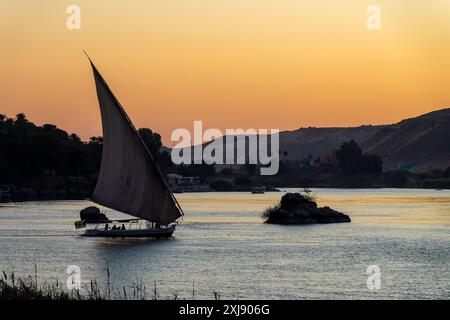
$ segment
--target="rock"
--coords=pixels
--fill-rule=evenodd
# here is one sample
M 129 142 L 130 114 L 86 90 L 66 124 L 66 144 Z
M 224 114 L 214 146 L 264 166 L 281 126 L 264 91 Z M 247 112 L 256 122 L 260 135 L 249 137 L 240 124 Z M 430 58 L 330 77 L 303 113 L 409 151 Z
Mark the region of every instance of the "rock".
M 263 214 L 266 223 L 279 224 L 319 224 L 330 223 L 351 222 L 349 216 L 334 210 L 328 207 L 318 208 L 316 203 L 310 196 L 297 193 L 287 193 L 282 198 L 279 204 L 266 210 Z
M 87 223 L 102 223 L 109 222 L 109 220 L 106 216 L 106 215 L 100 212 L 100 209 L 94 206 L 90 206 L 80 211 L 80 219 L 85 221 Z

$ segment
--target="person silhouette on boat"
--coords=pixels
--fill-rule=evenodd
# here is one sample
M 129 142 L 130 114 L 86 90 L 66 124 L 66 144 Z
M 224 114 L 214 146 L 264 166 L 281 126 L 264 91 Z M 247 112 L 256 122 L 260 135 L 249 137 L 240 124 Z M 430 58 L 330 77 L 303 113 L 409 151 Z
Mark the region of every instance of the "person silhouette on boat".
M 117 229 L 116 225 L 113 225 L 112 230 L 117 230 Z
M 106 224 L 105 226 L 105 230 L 109 230 L 109 224 Z
M 121 230 L 126 230 L 124 223 L 123 225 L 122 223 Z

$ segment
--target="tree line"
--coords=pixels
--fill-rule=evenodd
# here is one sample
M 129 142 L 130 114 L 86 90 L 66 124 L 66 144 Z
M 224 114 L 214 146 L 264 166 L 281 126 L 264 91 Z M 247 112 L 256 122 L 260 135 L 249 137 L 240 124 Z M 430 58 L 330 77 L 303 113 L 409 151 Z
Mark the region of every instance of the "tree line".
M 78 135 L 74 133 L 70 134 L 52 124 L 46 124 L 39 126 L 28 120 L 24 113 L 19 113 L 13 119 L 0 113 L 0 184 L 26 184 L 32 180 L 41 179 L 48 177 L 74 177 L 85 176 L 95 179 L 100 166 L 103 142 L 103 137 L 92 137 L 87 141 L 82 141 Z M 160 135 L 147 128 L 142 128 L 138 131 L 151 152 L 162 161 L 167 161 L 167 156 L 158 156 L 162 144 Z
M 336 161 L 331 163 L 321 163 L 319 158 L 315 159 L 311 156 L 302 160 L 289 160 L 289 155 L 285 150 L 280 165 L 280 170 L 276 176 L 258 176 L 256 165 L 244 165 L 237 169 L 225 168 L 219 171 L 207 164 L 178 166 L 172 164 L 168 151 L 162 151 L 161 135 L 148 128 L 140 128 L 138 132 L 164 172 L 177 173 L 186 176 L 198 176 L 215 190 L 234 190 L 247 189 L 254 184 L 261 184 L 277 186 L 294 186 L 298 185 L 317 186 L 346 186 L 351 185 L 360 186 L 381 185 L 403 187 L 411 186 L 418 187 L 448 187 L 450 177 L 450 167 L 446 170 L 436 170 L 430 173 L 416 174 L 401 170 L 383 173 L 383 160 L 376 155 L 365 154 L 354 140 L 342 144 L 336 152 Z M 88 141 L 84 141 L 75 133 L 70 134 L 52 124 L 37 125 L 27 119 L 24 113 L 19 113 L 13 118 L 0 113 L 0 185 L 14 185 L 20 187 L 57 187 L 67 185 L 70 177 L 80 177 L 93 189 L 100 166 L 103 143 L 103 137 L 91 137 Z

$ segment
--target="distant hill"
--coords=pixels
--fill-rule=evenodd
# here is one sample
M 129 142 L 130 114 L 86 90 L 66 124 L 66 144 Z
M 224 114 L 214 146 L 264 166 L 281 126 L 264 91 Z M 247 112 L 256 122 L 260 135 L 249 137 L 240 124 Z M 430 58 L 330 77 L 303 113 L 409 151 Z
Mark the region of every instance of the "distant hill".
M 287 160 L 300 160 L 306 158 L 311 155 L 315 158 L 327 154 L 333 149 L 337 149 L 346 141 L 354 140 L 361 144 L 369 139 L 386 126 L 374 126 L 368 125 L 365 126 L 342 128 L 337 127 L 333 128 L 318 128 L 312 127 L 306 128 L 302 128 L 292 131 L 286 131 L 280 132 L 280 153 L 288 152 Z M 215 141 L 224 143 L 224 151 L 226 148 L 226 139 L 220 137 Z M 170 149 L 164 147 L 164 151 L 170 151 Z M 204 143 L 203 148 L 209 144 L 210 143 Z M 246 151 L 248 152 L 248 145 L 246 145 Z M 189 147 L 183 149 L 188 151 Z M 190 154 L 193 154 L 192 149 Z
M 378 155 L 383 158 L 385 171 L 396 169 L 403 166 L 417 172 L 429 171 L 435 169 L 445 169 L 450 166 L 450 108 L 435 111 L 416 117 L 403 120 L 396 124 L 376 126 L 365 126 L 349 128 L 308 128 L 280 133 L 280 147 L 281 151 L 287 150 L 289 152 L 288 159 L 298 159 L 306 157 L 311 154 L 315 157 L 328 153 L 330 150 L 338 148 L 343 142 L 353 139 L 361 146 L 364 152 Z
M 442 109 L 413 118 L 404 120 L 394 125 L 386 126 L 380 130 L 369 139 L 360 144 L 365 152 L 376 154 L 382 157 L 384 161 L 384 169 L 388 170 L 397 168 L 402 165 L 409 167 L 418 172 L 436 169 L 444 169 L 450 166 L 450 109 Z
M 341 128 L 337 127 L 332 128 L 316 128 L 312 127 L 308 128 L 302 128 L 297 130 L 281 132 L 280 135 L 280 148 L 281 152 L 288 151 L 288 155 L 287 159 L 294 160 L 298 160 L 306 158 L 311 154 L 314 158 L 329 153 L 332 149 L 337 149 L 346 141 L 354 140 L 361 145 L 386 126 L 375 126 L 367 125 L 365 126 Z
M 450 166 L 450 109 L 443 109 L 405 120 L 395 124 L 374 126 L 370 125 L 355 127 L 301 128 L 296 130 L 280 132 L 280 153 L 288 152 L 287 158 L 282 155 L 282 160 L 300 160 L 306 158 L 310 155 L 314 158 L 330 153 L 333 149 L 337 149 L 346 141 L 355 140 L 362 148 L 364 152 L 381 156 L 384 162 L 384 171 L 396 169 L 402 166 L 417 172 L 429 171 L 435 169 L 445 169 Z M 225 144 L 223 137 L 217 139 Z

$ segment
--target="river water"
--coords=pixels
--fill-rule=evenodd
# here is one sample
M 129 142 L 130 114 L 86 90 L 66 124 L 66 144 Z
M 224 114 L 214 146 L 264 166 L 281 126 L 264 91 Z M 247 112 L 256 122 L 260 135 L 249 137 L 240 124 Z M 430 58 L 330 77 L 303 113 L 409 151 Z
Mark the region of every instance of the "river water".
M 100 239 L 79 237 L 80 231 L 75 230 L 73 222 L 79 218 L 79 210 L 93 204 L 88 201 L 53 201 L 0 204 L 0 268 L 8 273 L 14 270 L 16 276 L 33 275 L 36 264 L 39 283 L 59 281 L 64 284 L 67 277 L 66 270 L 69 265 L 79 265 L 83 284 L 93 279 L 105 284 L 108 268 L 111 282 L 117 288 L 138 283 L 147 287 L 150 293 L 156 285 L 159 298 L 187 298 L 206 299 L 214 299 L 213 290 L 225 299 L 450 299 L 450 190 L 378 189 L 313 189 L 319 205 L 327 205 L 350 216 L 353 223 L 303 226 L 283 226 L 263 224 L 260 215 L 261 211 L 281 198 L 282 192 L 257 195 L 246 193 L 197 193 L 176 195 L 186 214 L 171 240 L 140 239 Z M 367 268 L 374 265 L 380 268 L 381 287 L 377 290 L 369 290 Z M 126 217 L 112 210 L 103 208 L 111 218 Z

